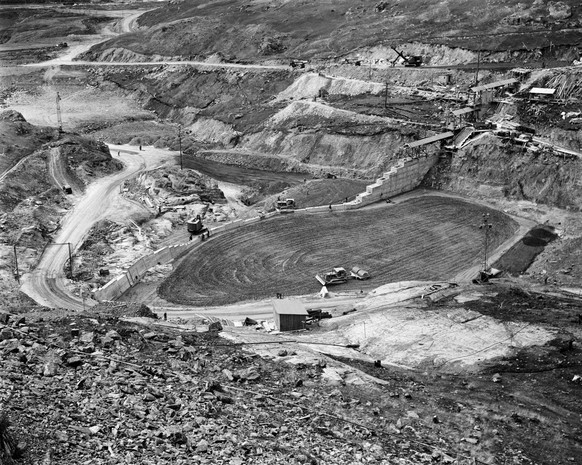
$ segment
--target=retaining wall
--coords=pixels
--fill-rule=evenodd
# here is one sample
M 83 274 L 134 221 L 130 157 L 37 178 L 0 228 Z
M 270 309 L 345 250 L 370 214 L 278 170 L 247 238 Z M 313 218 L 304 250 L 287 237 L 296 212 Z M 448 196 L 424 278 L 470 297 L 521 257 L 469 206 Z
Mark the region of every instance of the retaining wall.
M 299 210 L 308 213 L 326 212 L 330 210 L 337 211 L 344 211 L 357 209 L 369 204 L 413 190 L 418 186 L 428 171 L 437 161 L 439 155 L 428 155 L 415 158 L 407 158 L 400 161 L 373 184 L 367 186 L 366 191 L 357 195 L 355 200 L 347 203 L 309 207 Z M 139 259 L 120 276 L 111 280 L 104 286 L 93 293 L 94 298 L 99 301 L 114 300 L 142 279 L 147 271 L 158 264 L 167 264 L 179 257 L 187 251 L 200 244 L 200 240 L 194 240 L 187 243 L 163 248 Z M 278 215 L 276 211 L 245 220 L 240 219 L 211 228 L 208 228 L 211 236 Z
M 416 158 L 410 158 L 402 159 L 394 166 L 373 184 L 367 186 L 365 192 L 357 195 L 354 203 L 358 204 L 358 208 L 382 199 L 386 199 L 413 190 L 418 186 L 429 170 L 435 164 L 438 159 L 438 154 L 426 155 Z
M 171 262 L 200 243 L 201 239 L 198 238 L 187 243 L 172 246 L 164 247 L 151 253 L 139 259 L 133 264 L 120 276 L 114 278 L 102 287 L 93 292 L 93 297 L 98 301 L 105 301 L 114 300 L 140 281 L 148 270 L 157 265 L 166 264 Z M 213 228 L 208 228 L 211 236 L 233 229 L 242 225 L 256 222 L 277 215 L 276 211 L 271 213 L 245 220 L 237 220 L 217 226 Z

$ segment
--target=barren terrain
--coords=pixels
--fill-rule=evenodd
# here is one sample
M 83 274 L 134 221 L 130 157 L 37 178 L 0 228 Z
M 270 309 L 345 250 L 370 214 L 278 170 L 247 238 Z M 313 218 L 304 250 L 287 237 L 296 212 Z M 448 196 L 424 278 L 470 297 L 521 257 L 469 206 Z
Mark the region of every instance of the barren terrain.
M 355 281 L 341 286 L 343 290 L 369 290 L 387 282 L 452 278 L 460 267 L 468 267 L 479 261 L 482 236 L 477 228 L 481 214 L 490 211 L 467 203 L 436 197 L 427 197 L 392 206 L 388 205 L 358 212 L 332 212 L 312 215 L 290 214 L 238 229 L 230 233 L 222 234 L 196 250 L 180 264 L 176 271 L 160 289 L 160 295 L 170 301 L 199 306 L 214 304 L 227 304 L 243 300 L 265 298 L 276 294 L 293 295 L 317 292 L 320 286 L 314 277 L 318 273 L 340 265 L 348 269 L 357 265 L 369 271 L 373 278 L 368 281 Z M 495 232 L 491 239 L 492 250 L 510 236 L 518 225 L 509 218 L 490 210 L 496 224 Z
M 0 44 L 0 283 L 0 464 L 156 463 L 415 464 L 424 463 L 557 465 L 580 462 L 582 371 L 582 256 L 577 250 L 582 240 L 582 131 L 581 5 L 575 0 L 474 1 L 440 0 L 338 2 L 228 1 L 217 3 L 188 0 L 167 3 L 2 5 Z M 332 318 L 308 318 L 300 332 L 274 332 L 272 300 L 278 292 Z M 372 279 L 329 287 L 326 299 L 314 274 L 356 265 L 369 271 Z M 298 209 L 286 214 L 273 213 L 276 200 L 295 199 Z M 185 222 L 199 214 L 206 229 L 200 236 L 188 233 Z M 493 264 L 503 276 L 487 280 L 483 268 Z M 383 194 L 393 185 L 404 190 L 387 203 Z M 382 199 L 357 210 L 339 211 L 367 199 Z M 411 66 L 408 55 L 422 58 L 421 66 Z M 114 301 L 97 303 L 98 295 Z

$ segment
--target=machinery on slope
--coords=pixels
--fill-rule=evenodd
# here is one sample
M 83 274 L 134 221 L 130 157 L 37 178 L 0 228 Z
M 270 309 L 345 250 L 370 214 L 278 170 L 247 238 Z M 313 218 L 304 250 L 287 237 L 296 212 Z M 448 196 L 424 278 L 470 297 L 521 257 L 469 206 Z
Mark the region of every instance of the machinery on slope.
M 192 218 L 187 221 L 187 228 L 188 232 L 192 235 L 198 235 L 203 233 L 207 231 L 207 228 L 204 227 L 200 215 L 198 215 L 194 218 Z
M 276 208 L 278 212 L 283 213 L 287 213 L 291 212 L 296 208 L 296 204 L 294 199 L 288 198 L 284 200 L 282 200 L 278 199 L 276 203 Z
M 334 267 L 332 271 L 320 273 L 315 276 L 319 283 L 324 286 L 346 283 L 349 279 L 365 280 L 370 278 L 370 274 L 358 266 L 354 266 L 349 273 L 342 267 Z
M 353 266 L 351 270 L 351 277 L 355 279 L 361 280 L 365 280 L 370 279 L 370 274 L 365 270 L 357 266 Z
M 422 56 L 415 56 L 405 55 L 403 54 L 395 48 L 391 47 L 397 54 L 398 55 L 396 59 L 392 61 L 392 66 L 394 66 L 396 61 L 399 59 L 397 58 L 402 58 L 404 62 L 404 66 L 407 67 L 419 67 L 423 64 L 423 60 Z

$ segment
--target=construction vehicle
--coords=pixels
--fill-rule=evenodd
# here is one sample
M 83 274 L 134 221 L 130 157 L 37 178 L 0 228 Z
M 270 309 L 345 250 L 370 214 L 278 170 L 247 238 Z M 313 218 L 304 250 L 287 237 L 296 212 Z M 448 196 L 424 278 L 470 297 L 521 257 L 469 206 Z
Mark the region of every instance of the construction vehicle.
M 290 62 L 290 66 L 293 68 L 299 68 L 304 69 L 308 62 L 304 60 L 293 60 Z
M 197 235 L 201 234 L 206 231 L 206 228 L 204 228 L 200 215 L 198 215 L 194 218 L 192 218 L 187 221 L 187 229 L 190 234 Z
M 295 200 L 291 198 L 287 198 L 289 199 L 282 200 L 278 199 L 276 203 L 276 209 L 281 213 L 286 212 L 290 212 L 296 208 Z
M 347 271 L 342 267 L 335 267 L 332 271 L 319 274 L 315 276 L 318 281 L 324 286 L 347 283 L 349 277 Z
M 351 270 L 351 277 L 360 280 L 366 280 L 370 278 L 370 274 L 368 272 L 357 266 L 353 266 Z
M 331 313 L 330 313 L 321 309 L 307 309 L 308 316 L 305 322 L 309 324 L 314 322 L 318 322 L 322 319 L 327 319 L 332 317 Z
M 398 55 L 396 59 L 391 62 L 393 67 L 398 59 L 398 58 L 402 58 L 405 67 L 420 67 L 423 62 L 422 56 L 415 56 L 405 55 L 400 52 L 395 48 L 391 47 Z

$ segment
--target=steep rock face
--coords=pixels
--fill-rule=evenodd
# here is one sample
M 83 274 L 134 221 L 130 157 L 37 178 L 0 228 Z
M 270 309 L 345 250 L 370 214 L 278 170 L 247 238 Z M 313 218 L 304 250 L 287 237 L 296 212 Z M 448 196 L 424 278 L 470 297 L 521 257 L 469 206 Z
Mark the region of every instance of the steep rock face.
M 443 160 L 432 170 L 427 181 L 430 185 L 470 195 L 480 195 L 506 197 L 513 199 L 523 199 L 563 208 L 582 209 L 582 186 L 579 181 L 582 176 L 582 163 L 577 157 L 567 157 L 545 150 L 537 152 L 525 151 L 522 147 L 506 144 L 493 136 L 487 136 L 454 154 L 449 162 Z
M 276 131 L 267 129 L 261 132 L 246 136 L 242 142 L 243 147 L 259 152 L 280 155 L 311 166 L 312 170 L 318 168 L 343 168 L 366 177 L 373 177 L 379 174 L 388 167 L 396 156 L 397 148 L 403 144 L 402 136 L 396 131 L 370 136 L 359 136 L 336 134 L 311 131 L 302 133 L 298 131 Z

